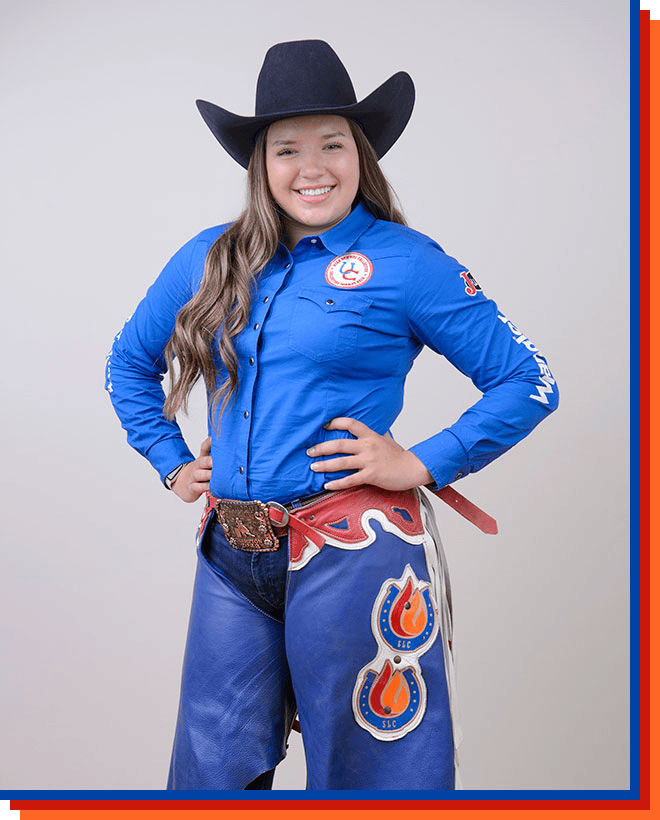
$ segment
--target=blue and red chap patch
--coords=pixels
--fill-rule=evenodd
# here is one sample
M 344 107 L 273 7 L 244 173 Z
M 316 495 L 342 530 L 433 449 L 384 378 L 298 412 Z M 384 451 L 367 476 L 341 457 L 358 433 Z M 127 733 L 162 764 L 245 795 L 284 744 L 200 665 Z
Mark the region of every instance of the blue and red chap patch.
M 377 739 L 387 741 L 400 739 L 420 724 L 426 708 L 427 694 L 418 658 L 425 653 L 435 641 L 438 631 L 437 609 L 428 583 L 418 580 L 409 563 L 399 579 L 390 578 L 383 583 L 373 607 L 371 620 L 372 630 L 379 649 L 376 658 L 359 672 L 353 694 L 353 711 L 357 723 Z
M 325 272 L 326 283 L 344 289 L 351 289 L 361 286 L 369 280 L 373 272 L 373 266 L 370 260 L 362 254 L 357 252 L 350 252 L 334 258 L 328 265 Z

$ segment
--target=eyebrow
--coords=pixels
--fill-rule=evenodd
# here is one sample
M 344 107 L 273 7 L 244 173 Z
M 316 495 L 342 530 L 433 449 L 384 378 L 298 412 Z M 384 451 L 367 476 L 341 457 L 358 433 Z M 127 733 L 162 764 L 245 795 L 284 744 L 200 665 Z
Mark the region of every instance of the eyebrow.
M 289 145 L 296 144 L 297 140 L 289 139 L 281 139 L 273 142 L 272 145 L 277 146 Z M 337 131 L 332 133 L 323 135 L 321 138 L 323 140 L 328 140 L 339 136 L 343 137 L 347 136 L 343 132 Z

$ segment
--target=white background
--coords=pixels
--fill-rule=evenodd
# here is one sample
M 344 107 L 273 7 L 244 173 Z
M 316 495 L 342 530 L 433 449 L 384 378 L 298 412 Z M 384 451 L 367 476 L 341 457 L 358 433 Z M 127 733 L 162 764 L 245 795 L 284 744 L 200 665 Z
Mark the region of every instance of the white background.
M 224 154 L 193 107 L 198 96 L 245 115 L 252 111 L 256 78 L 266 49 L 277 41 L 317 37 L 328 40 L 346 64 L 361 99 L 399 68 L 411 72 L 419 93 L 411 124 L 383 163 L 413 226 L 431 235 L 472 270 L 482 287 L 546 354 L 561 386 L 560 410 L 525 442 L 481 473 L 460 481 L 459 489 L 498 518 L 501 535 L 487 538 L 446 508 L 437 509 L 453 578 L 459 694 L 465 740 L 460 755 L 467 789 L 624 789 L 628 787 L 628 297 L 629 289 L 628 172 L 629 4 L 623 0 L 479 0 L 337 1 L 298 8 L 259 0 L 246 4 L 201 0 L 5 1 L 0 12 L 3 128 L 0 135 L 3 190 L 12 193 L 3 206 L 3 384 L 2 647 L 0 735 L 0 789 L 163 789 L 168 765 L 194 565 L 193 533 L 199 513 L 164 490 L 150 466 L 129 450 L 102 387 L 104 356 L 114 335 L 169 256 L 198 230 L 236 216 L 242 201 L 243 171 Z M 449 424 L 477 394 L 467 381 L 434 355 L 424 353 L 409 380 L 406 409 L 394 432 L 408 446 Z M 278 788 L 304 788 L 301 747 L 297 738 L 275 781 Z M 193 447 L 205 436 L 200 406 L 183 425 Z

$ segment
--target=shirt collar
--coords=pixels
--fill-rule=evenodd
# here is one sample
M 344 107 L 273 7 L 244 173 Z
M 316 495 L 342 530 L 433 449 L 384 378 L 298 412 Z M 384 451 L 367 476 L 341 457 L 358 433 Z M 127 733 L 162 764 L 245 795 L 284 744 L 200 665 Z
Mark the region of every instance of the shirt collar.
M 351 213 L 338 224 L 329 230 L 319 235 L 319 239 L 327 250 L 337 255 L 342 255 L 350 249 L 359 237 L 363 233 L 372 225 L 376 218 L 366 209 L 362 203 L 358 203 Z

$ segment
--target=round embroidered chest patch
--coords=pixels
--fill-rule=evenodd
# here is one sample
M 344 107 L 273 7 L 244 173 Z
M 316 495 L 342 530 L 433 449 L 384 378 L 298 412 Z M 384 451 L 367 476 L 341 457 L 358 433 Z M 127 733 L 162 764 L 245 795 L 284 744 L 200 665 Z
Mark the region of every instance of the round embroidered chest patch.
M 341 256 L 335 257 L 326 268 L 325 275 L 326 282 L 333 286 L 345 289 L 351 289 L 361 286 L 370 279 L 373 271 L 373 266 L 370 260 L 362 254 L 355 252 L 350 252 Z

